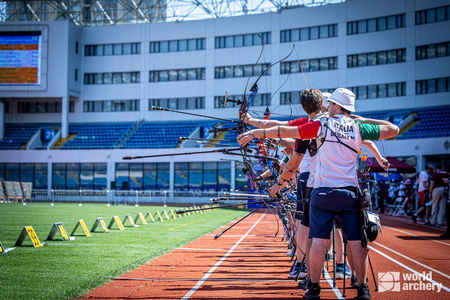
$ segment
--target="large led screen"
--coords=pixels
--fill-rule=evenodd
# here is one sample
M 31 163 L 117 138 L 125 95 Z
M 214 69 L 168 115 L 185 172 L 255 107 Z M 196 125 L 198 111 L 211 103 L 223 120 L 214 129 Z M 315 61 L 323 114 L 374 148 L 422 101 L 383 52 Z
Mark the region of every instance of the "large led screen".
M 41 32 L 0 32 L 0 85 L 40 85 L 41 77 Z

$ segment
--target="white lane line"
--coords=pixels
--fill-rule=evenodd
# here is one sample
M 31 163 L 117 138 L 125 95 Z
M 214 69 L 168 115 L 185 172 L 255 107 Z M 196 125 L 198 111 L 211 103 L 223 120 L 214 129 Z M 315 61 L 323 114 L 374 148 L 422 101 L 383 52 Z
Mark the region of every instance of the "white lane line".
M 422 239 L 429 240 L 438 243 L 448 246 L 450 246 L 450 244 L 442 242 L 442 241 L 431 239 L 424 237 L 411 233 L 401 230 L 392 227 L 386 226 L 382 226 L 382 228 L 386 228 L 403 233 L 413 236 L 418 237 Z
M 265 212 L 241 238 L 238 242 L 236 242 L 234 246 L 212 267 L 197 283 L 181 300 L 186 300 L 190 298 L 200 287 L 208 278 L 220 265 L 234 250 L 244 239 L 256 226 L 265 215 L 267 213 Z
M 214 249 L 196 248 L 177 248 L 173 250 L 182 250 L 201 251 L 229 251 L 233 249 Z M 288 250 L 284 249 L 234 249 L 234 251 L 280 251 L 285 252 Z
M 233 281 L 240 282 L 238 281 L 251 282 L 293 282 L 292 279 L 285 280 L 281 279 L 255 279 L 235 278 L 236 279 L 230 278 L 215 278 L 213 279 L 208 279 L 208 281 Z M 198 281 L 201 279 L 162 279 L 140 278 L 136 278 L 116 277 L 110 277 L 111 279 L 118 280 L 142 281 L 156 281 L 154 282 L 161 281 Z
M 440 286 L 442 285 L 442 289 L 447 290 L 445 291 L 450 292 L 450 289 L 442 284 L 442 283 L 437 283 L 437 282 L 433 280 L 428 278 L 422 274 L 415 270 L 407 266 L 391 257 L 384 253 L 370 246 L 367 247 L 376 252 L 395 263 L 408 270 L 411 272 L 412 272 L 424 279 L 434 284 L 435 285 Z
M 247 235 L 247 237 L 274 237 L 273 233 L 272 235 Z M 241 237 L 244 235 L 226 235 L 228 234 L 220 236 L 221 238 L 228 237 Z M 208 234 L 205 236 L 217 236 L 214 234 Z M 17 231 L 17 229 L 14 230 Z
M 376 242 L 373 242 L 373 244 L 375 244 L 388 250 L 400 256 L 417 264 L 428 269 L 445 277 L 450 279 L 450 276 L 437 270 L 419 262 L 413 259 L 398 252 L 383 245 Z
M 329 271 L 325 271 L 325 277 L 328 283 L 332 290 L 335 294 L 337 298 L 337 299 L 341 300 L 345 300 L 341 293 L 337 287 L 333 287 L 333 280 L 330 276 L 328 272 Z

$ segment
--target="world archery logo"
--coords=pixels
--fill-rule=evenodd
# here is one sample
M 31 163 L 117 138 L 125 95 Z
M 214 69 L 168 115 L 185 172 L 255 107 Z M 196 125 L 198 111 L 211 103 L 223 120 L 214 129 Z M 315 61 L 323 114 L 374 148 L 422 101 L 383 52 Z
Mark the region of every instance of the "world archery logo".
M 379 290 L 380 292 L 391 291 L 399 291 L 401 290 L 400 279 L 400 272 L 386 272 L 384 273 L 378 273 Z

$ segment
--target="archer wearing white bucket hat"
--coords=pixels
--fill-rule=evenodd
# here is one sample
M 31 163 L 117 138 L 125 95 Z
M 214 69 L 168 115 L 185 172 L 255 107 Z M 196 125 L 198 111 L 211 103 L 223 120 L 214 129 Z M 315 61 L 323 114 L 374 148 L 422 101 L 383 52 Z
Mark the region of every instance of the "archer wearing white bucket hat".
M 354 109 L 355 101 L 355 96 L 353 92 L 347 89 L 343 88 L 337 88 L 331 95 L 328 100 L 329 101 L 334 103 L 351 112 L 355 112 L 355 107 Z

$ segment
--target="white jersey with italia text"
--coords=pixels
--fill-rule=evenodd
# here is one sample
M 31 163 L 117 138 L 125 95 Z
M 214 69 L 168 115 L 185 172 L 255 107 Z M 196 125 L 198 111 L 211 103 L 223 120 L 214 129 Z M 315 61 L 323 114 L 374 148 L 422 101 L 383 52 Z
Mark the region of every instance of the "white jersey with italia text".
M 318 151 L 317 158 L 317 163 L 315 173 L 315 177 L 314 188 L 325 187 L 335 187 L 358 186 L 357 173 L 357 153 L 337 141 L 337 137 L 343 143 L 355 150 L 358 151 L 362 140 L 358 124 L 348 116 L 342 115 L 337 115 L 328 119 L 328 122 L 321 126 L 321 133 L 317 138 L 326 137 Z

